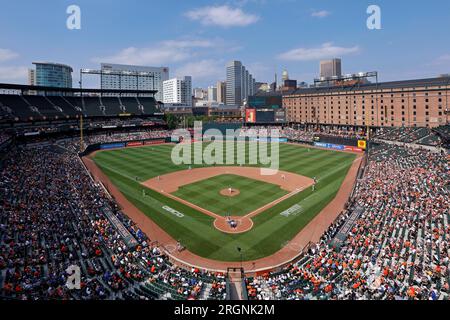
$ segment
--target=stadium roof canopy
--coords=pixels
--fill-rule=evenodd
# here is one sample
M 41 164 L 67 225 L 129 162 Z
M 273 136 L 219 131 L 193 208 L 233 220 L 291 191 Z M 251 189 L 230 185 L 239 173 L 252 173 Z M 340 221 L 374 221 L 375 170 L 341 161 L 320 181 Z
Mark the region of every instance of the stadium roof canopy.
M 76 93 L 110 93 L 133 94 L 155 94 L 159 91 L 155 90 L 137 90 L 103 89 L 97 89 L 63 88 L 53 87 L 39 86 L 35 86 L 15 84 L 10 84 L 0 83 L 0 89 L 11 90 L 17 90 L 22 92 L 27 91 L 53 92 Z

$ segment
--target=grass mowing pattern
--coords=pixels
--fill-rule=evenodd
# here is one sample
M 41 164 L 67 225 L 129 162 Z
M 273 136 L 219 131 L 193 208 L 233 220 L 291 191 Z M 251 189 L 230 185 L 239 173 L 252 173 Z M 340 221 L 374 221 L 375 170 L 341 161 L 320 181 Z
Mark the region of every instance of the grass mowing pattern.
M 180 241 L 192 252 L 204 257 L 221 261 L 240 261 L 240 256 L 235 247 L 242 247 L 244 260 L 250 261 L 270 255 L 281 249 L 284 244 L 291 239 L 305 226 L 334 198 L 355 158 L 353 154 L 322 150 L 286 144 L 280 144 L 280 169 L 309 177 L 315 177 L 319 179 L 315 193 L 310 188 L 253 217 L 254 227 L 248 233 L 234 235 L 222 233 L 212 226 L 213 218 L 149 189 L 146 190 L 147 197 L 142 197 L 142 186 L 134 178 L 144 181 L 171 172 L 188 169 L 188 165 L 175 166 L 170 160 L 172 145 L 151 146 L 107 151 L 97 153 L 93 160 L 128 199 L 174 238 Z M 296 204 L 302 206 L 303 212 L 297 215 L 285 217 L 278 214 Z M 161 209 L 165 204 L 185 214 L 184 218 L 178 218 Z M 194 164 L 193 168 L 203 166 Z
M 224 216 L 228 215 L 235 216 L 243 216 L 259 208 L 280 198 L 289 193 L 276 185 L 240 176 L 229 174 L 224 174 L 184 186 L 172 194 L 219 215 Z M 230 187 L 240 190 L 240 194 L 233 197 L 221 196 L 220 191 Z

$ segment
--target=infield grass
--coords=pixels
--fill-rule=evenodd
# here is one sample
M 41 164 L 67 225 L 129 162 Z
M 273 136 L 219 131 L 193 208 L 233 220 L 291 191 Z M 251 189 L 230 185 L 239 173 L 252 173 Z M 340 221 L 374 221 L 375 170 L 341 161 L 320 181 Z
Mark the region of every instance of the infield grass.
M 276 185 L 240 176 L 229 174 L 225 174 L 184 186 L 172 194 L 219 215 L 224 216 L 243 216 L 259 208 L 280 198 L 288 193 Z M 233 197 L 224 196 L 220 194 L 221 191 L 230 187 L 239 190 L 239 194 Z

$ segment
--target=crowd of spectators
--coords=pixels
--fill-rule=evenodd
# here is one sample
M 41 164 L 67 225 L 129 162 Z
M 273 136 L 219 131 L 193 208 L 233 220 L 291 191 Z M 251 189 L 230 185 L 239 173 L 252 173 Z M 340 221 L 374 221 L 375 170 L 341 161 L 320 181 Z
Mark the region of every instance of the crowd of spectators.
M 123 132 L 118 133 L 110 132 L 111 133 L 90 135 L 84 137 L 84 143 L 85 147 L 92 144 L 103 143 L 107 143 L 123 141 L 145 140 L 148 139 L 162 139 L 169 138 L 173 132 L 169 130 L 140 130 L 142 131 L 137 131 L 122 133 Z M 57 142 L 58 145 L 73 152 L 80 152 L 80 138 L 69 138 Z
M 0 146 L 11 139 L 11 135 L 6 133 L 0 132 Z
M 190 299 L 208 298 L 225 299 L 225 278 L 201 270 L 187 271 L 172 264 L 167 256 L 127 217 L 120 210 L 113 200 L 91 179 L 74 151 L 75 147 L 64 149 L 55 144 L 38 147 L 19 146 L 8 153 L 0 168 L 0 264 L 0 298 L 9 299 Z M 78 266 L 81 272 L 81 289 L 72 290 L 66 286 L 69 266 Z M 134 244 L 127 243 L 106 212 L 112 213 L 135 240 Z M 162 136 L 162 133 L 153 133 L 150 137 Z M 158 289 L 150 285 L 159 285 Z M 95 141 L 101 140 L 98 136 Z
M 288 128 L 283 129 L 281 133 L 282 136 L 284 136 L 290 140 L 300 142 L 313 142 L 314 134 L 314 133 L 310 131 L 300 130 L 296 130 L 292 128 L 286 127 Z
M 349 127 L 327 126 L 319 126 L 313 128 L 312 131 L 317 135 L 325 136 L 330 137 L 350 139 L 357 139 L 357 140 L 366 138 L 366 134 L 365 131 L 356 129 L 357 128 Z
M 103 143 L 119 141 L 131 141 L 136 140 L 155 139 L 159 139 L 167 138 L 171 136 L 172 132 L 168 130 L 142 130 L 134 132 L 118 133 L 113 133 L 87 136 L 85 142 L 88 144 Z
M 325 233 L 319 242 L 311 248 L 300 260 L 283 271 L 247 280 L 250 299 L 428 299 L 432 300 L 449 299 L 450 289 L 450 217 L 449 164 L 445 155 L 425 150 L 397 146 L 381 145 L 372 151 L 363 178 L 357 182 L 354 196 L 351 200 L 352 205 Z M 340 245 L 336 245 L 333 239 L 356 207 L 361 212 Z

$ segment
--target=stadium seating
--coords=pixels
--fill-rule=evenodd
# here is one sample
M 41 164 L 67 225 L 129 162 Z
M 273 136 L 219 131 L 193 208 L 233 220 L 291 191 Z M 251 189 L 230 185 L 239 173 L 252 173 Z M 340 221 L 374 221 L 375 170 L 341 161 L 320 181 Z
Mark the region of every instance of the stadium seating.
M 151 241 L 137 227 L 87 174 L 77 155 L 76 141 L 65 140 L 59 144 L 37 147 L 18 147 L 10 152 L 1 167 L 0 191 L 2 195 L 0 210 L 0 299 L 165 299 L 189 299 L 207 298 L 225 299 L 223 279 L 198 270 L 186 270 L 175 267 L 157 246 L 150 245 Z M 66 268 L 71 265 L 79 266 L 81 271 L 81 290 L 69 290 L 65 285 L 67 277 Z M 118 227 L 109 220 L 106 212 L 111 212 L 139 244 L 131 247 L 127 245 L 119 232 Z M 163 136 L 168 134 L 160 132 L 148 135 Z M 110 134 L 103 137 L 115 140 Z M 103 138 L 97 135 L 97 142 Z M 115 137 L 118 141 L 124 137 Z
M 142 104 L 143 108 L 143 113 L 147 115 L 152 115 L 152 114 L 160 112 L 157 107 L 156 101 L 154 98 L 150 97 L 139 97 L 137 98 L 141 106 Z
M 43 96 L 26 95 L 22 96 L 24 100 L 26 100 L 29 105 L 36 108 L 42 116 L 47 118 L 48 119 L 53 119 L 64 118 L 66 115 L 63 113 L 61 108 L 54 105 L 52 103 L 47 97 Z
M 82 114 L 81 109 L 76 107 L 72 104 L 69 101 L 69 97 L 59 96 L 47 96 L 48 100 L 55 106 L 59 107 L 65 115 L 67 115 L 71 117 L 75 117 L 80 115 Z
M 68 96 L 66 96 L 62 98 L 70 104 L 70 106 L 71 106 L 77 110 L 77 112 L 83 112 L 83 100 L 78 97 Z
M 149 97 L 108 97 L 86 96 L 81 97 L 69 96 L 53 96 L 31 95 L 0 95 L 0 119 L 10 119 L 17 118 L 22 121 L 47 119 L 48 120 L 63 119 L 68 117 L 75 118 L 81 114 L 87 117 L 117 116 L 121 114 L 128 113 L 135 115 L 152 115 L 159 112 L 155 98 Z
M 102 105 L 100 100 L 99 97 L 83 97 L 81 98 L 84 112 L 87 117 L 95 116 L 99 117 L 104 116 L 106 115 L 105 111 L 106 107 Z
M 124 113 L 124 111 L 121 107 L 120 101 L 119 101 L 118 97 L 100 97 L 101 105 L 106 107 L 105 108 L 105 115 L 114 116 L 114 115 L 118 115 Z
M 42 118 L 42 116 L 37 109 L 32 108 L 28 102 L 21 96 L 17 95 L 0 95 L 0 102 L 2 103 L 3 107 L 7 107 L 12 112 L 12 116 L 19 118 L 21 120 L 26 121 L 32 118 L 37 119 Z
M 430 146 L 439 146 L 441 143 L 441 141 L 440 137 L 434 134 L 431 134 L 421 139 L 416 142 L 418 144 Z
M 126 113 L 130 113 L 135 115 L 139 115 L 143 114 L 143 109 L 136 97 L 120 97 L 121 102 L 124 107 L 125 107 L 125 111 Z

